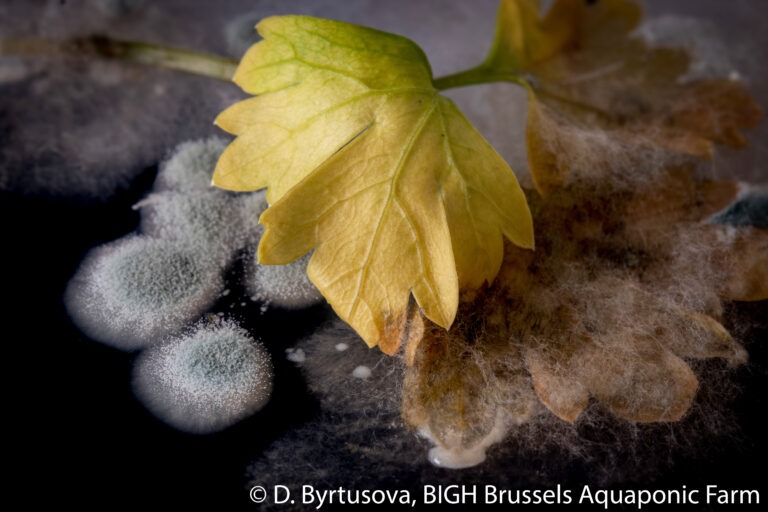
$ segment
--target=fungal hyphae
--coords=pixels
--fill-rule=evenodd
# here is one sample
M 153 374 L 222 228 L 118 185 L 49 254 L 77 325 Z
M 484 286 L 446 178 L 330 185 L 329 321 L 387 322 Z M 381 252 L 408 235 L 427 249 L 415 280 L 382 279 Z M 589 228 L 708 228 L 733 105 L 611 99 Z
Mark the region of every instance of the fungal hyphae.
M 136 396 L 154 415 L 175 428 L 192 433 L 205 434 L 223 429 L 261 409 L 268 402 L 272 389 L 273 370 L 269 356 L 262 344 L 251 337 L 247 332 L 231 322 L 223 321 L 210 325 L 202 324 L 195 327 L 189 333 L 171 338 L 163 343 L 145 350 L 135 362 L 133 385 Z
M 323 297 L 307 277 L 306 268 L 311 255 L 305 256 L 287 265 L 262 265 L 258 263 L 256 258 L 253 254 L 248 260 L 245 282 L 246 289 L 253 299 L 267 302 L 272 305 L 288 309 L 300 309 L 323 303 Z
M 156 192 L 170 190 L 178 192 L 210 191 L 211 174 L 220 155 L 229 142 L 221 137 L 211 137 L 211 138 L 185 142 L 178 145 L 167 159 L 163 162 L 154 186 Z
M 167 240 L 136 236 L 129 236 L 91 251 L 70 283 L 65 296 L 65 303 L 72 319 L 84 333 L 96 340 L 126 350 L 135 350 L 152 344 L 169 334 L 179 331 L 212 305 L 223 285 L 220 269 L 212 265 L 210 261 L 188 247 Z
M 220 300 L 229 296 L 232 288 L 226 288 L 225 277 L 228 271 L 245 273 L 233 278 L 243 282 L 252 299 L 294 309 L 310 306 L 323 299 L 304 275 L 306 260 L 282 268 L 258 265 L 252 255 L 246 265 L 235 264 L 240 254 L 252 254 L 262 232 L 257 219 L 266 206 L 264 193 L 234 194 L 210 187 L 210 174 L 225 144 L 218 138 L 182 143 L 161 165 L 153 190 L 134 207 L 141 215 L 139 231 L 91 250 L 68 285 L 64 300 L 72 321 L 91 339 L 125 350 L 144 349 L 135 370 L 136 395 L 157 417 L 182 430 L 202 433 L 222 429 L 257 410 L 268 399 L 272 373 L 264 351 L 245 331 L 228 322 L 207 326 L 195 323 Z M 291 356 L 295 362 L 304 359 L 300 350 Z M 221 323 L 221 312 L 206 316 Z M 235 302 L 245 308 L 248 302 L 241 297 Z
M 179 332 L 211 307 L 224 288 L 224 276 L 242 250 L 248 255 L 241 278 L 252 299 L 290 309 L 300 309 L 322 302 L 322 297 L 306 277 L 306 258 L 286 266 L 269 267 L 258 264 L 253 253 L 262 232 L 257 219 L 266 206 L 263 192 L 235 194 L 211 188 L 210 179 L 217 158 L 225 144 L 219 137 L 183 143 L 162 163 L 152 192 L 135 206 L 141 216 L 139 231 L 91 251 L 70 283 L 66 296 L 66 305 L 72 319 L 88 336 L 98 341 L 127 350 L 138 349 L 156 342 L 167 335 Z

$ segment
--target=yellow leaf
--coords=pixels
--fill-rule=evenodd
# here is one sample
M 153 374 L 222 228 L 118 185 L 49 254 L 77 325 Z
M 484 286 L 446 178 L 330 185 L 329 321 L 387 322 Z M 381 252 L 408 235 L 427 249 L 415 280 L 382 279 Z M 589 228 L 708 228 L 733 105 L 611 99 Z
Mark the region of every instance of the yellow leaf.
M 214 185 L 234 190 L 249 190 L 268 187 L 267 196 L 271 206 L 259 219 L 267 227 L 259 248 L 259 260 L 266 264 L 285 264 L 314 249 L 308 269 L 309 277 L 340 316 L 352 326 L 370 346 L 379 343 L 406 314 L 411 293 L 427 318 L 447 329 L 455 317 L 460 290 L 476 288 L 494 279 L 503 258 L 503 235 L 522 248 L 533 246 L 532 222 L 525 198 L 510 168 L 447 98 L 440 96 L 433 85 L 428 62 L 419 47 L 405 38 L 340 22 L 297 16 L 267 18 L 256 27 L 265 39 L 248 50 L 234 78 L 246 92 L 260 95 L 237 104 L 221 114 L 216 123 L 238 137 L 221 157 L 214 176 Z

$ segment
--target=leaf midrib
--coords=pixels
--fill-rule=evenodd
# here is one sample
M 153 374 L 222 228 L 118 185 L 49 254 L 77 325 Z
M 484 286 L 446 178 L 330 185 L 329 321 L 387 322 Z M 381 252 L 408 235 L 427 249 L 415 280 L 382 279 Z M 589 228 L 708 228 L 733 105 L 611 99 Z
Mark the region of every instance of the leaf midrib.
M 405 167 L 406 162 L 413 148 L 416 141 L 426 125 L 428 120 L 438 107 L 438 103 L 435 94 L 429 108 L 425 108 L 414 128 L 409 135 L 406 143 L 400 153 L 394 174 L 389 182 L 389 190 L 386 201 L 377 220 L 376 227 L 361 267 L 355 292 L 355 298 L 350 306 L 347 314 L 351 317 L 355 314 L 362 298 L 361 292 L 370 270 L 370 261 L 373 249 L 377 245 L 384 218 L 392 203 L 396 203 L 411 227 L 411 231 L 419 238 L 418 234 L 404 209 L 397 199 L 395 193 L 397 183 Z M 426 268 L 420 244 L 416 244 L 422 269 Z M 435 294 L 431 281 L 426 280 L 430 291 Z

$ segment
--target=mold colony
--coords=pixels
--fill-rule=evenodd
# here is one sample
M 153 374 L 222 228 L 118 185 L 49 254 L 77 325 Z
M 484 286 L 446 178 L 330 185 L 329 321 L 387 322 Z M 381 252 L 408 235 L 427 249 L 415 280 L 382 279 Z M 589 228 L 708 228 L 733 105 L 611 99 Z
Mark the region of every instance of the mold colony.
M 213 315 L 213 320 L 197 321 L 229 290 L 225 288 L 225 275 L 241 253 L 252 254 L 260 234 L 257 219 L 265 204 L 262 193 L 230 194 L 210 187 L 210 174 L 225 142 L 218 138 L 182 143 L 162 165 L 151 194 L 135 206 L 141 213 L 140 231 L 92 250 L 68 285 L 64 302 L 73 321 L 88 337 L 123 350 L 145 349 L 136 362 L 134 385 L 137 397 L 158 417 L 182 431 L 205 433 L 223 429 L 260 409 L 267 402 L 272 386 L 271 364 L 266 349 L 232 321 Z M 249 261 L 241 278 L 257 300 L 287 308 L 301 308 L 320 303 L 322 299 L 304 274 L 305 263 L 301 261 L 275 271 Z

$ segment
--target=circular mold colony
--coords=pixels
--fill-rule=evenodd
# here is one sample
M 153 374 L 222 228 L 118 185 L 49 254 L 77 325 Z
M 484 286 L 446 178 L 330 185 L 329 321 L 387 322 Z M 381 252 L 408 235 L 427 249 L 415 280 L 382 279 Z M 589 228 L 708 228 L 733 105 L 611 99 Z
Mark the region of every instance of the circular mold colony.
M 124 350 L 133 350 L 145 347 L 169 334 L 180 330 L 213 304 L 223 287 L 220 269 L 198 253 L 170 241 L 136 236 L 129 236 L 92 250 L 68 286 L 65 296 L 65 303 L 72 320 L 88 337 Z
M 134 368 L 133 381 L 135 395 L 154 415 L 175 428 L 190 433 L 203 434 L 222 430 L 259 410 L 268 402 L 272 389 L 273 370 L 269 356 L 261 343 L 256 341 L 245 331 L 233 323 L 225 321 L 217 324 L 199 324 L 191 333 L 178 337 L 144 351 L 137 360 Z

